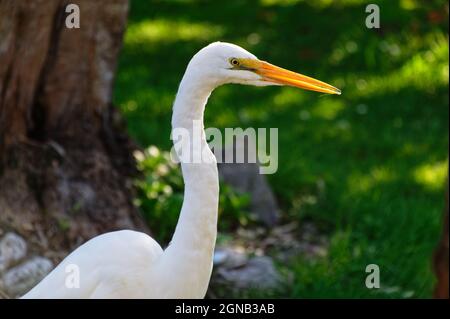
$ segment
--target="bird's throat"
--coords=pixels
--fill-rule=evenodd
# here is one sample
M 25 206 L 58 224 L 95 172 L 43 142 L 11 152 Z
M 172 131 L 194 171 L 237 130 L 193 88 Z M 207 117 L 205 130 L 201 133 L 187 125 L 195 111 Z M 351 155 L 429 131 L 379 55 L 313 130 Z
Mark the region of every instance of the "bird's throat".
M 219 189 L 219 181 L 216 161 L 214 155 L 209 148 L 205 136 L 203 126 L 203 115 L 206 103 L 212 90 L 195 87 L 190 85 L 184 86 L 182 81 L 173 107 L 172 130 L 181 129 L 189 133 L 183 137 L 188 144 L 201 147 L 203 156 L 201 162 L 192 162 L 188 160 L 182 160 L 181 165 L 185 187 L 183 204 L 174 235 L 170 244 L 164 253 L 175 259 L 179 259 L 179 263 L 171 266 L 179 268 L 173 273 L 186 274 L 180 277 L 181 281 L 192 289 L 197 289 L 200 294 L 206 292 L 212 269 L 212 263 L 217 231 L 217 224 Z M 200 132 L 194 132 L 196 125 Z M 194 140 L 199 137 L 198 141 Z

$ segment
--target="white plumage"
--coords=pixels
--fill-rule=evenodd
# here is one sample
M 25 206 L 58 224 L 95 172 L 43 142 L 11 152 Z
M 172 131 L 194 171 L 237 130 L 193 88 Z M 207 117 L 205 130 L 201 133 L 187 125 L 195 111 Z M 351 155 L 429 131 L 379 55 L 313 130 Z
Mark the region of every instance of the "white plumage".
M 209 149 L 203 132 L 199 146 L 207 150 L 202 163 L 181 162 L 185 187 L 184 200 L 178 223 L 170 245 L 164 251 L 158 243 L 146 234 L 129 230 L 112 232 L 97 236 L 79 247 L 64 259 L 52 272 L 22 298 L 203 298 L 207 290 L 212 269 L 212 261 L 217 231 L 217 220 L 219 189 L 217 167 L 215 157 Z M 288 85 L 331 94 L 340 94 L 339 90 L 323 82 L 292 72 L 277 67 L 257 59 L 254 55 L 233 44 L 216 42 L 200 50 L 191 60 L 180 84 L 173 108 L 172 127 L 185 129 L 192 133 L 194 120 L 203 122 L 203 115 L 208 97 L 217 86 L 228 83 L 236 83 L 260 86 L 269 85 Z M 79 271 L 79 287 L 74 287 L 70 281 L 74 268 Z

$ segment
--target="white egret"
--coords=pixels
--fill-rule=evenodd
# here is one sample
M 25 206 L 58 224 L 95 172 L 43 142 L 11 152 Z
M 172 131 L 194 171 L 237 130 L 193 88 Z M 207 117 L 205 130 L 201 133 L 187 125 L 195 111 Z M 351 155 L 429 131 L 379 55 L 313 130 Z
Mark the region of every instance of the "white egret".
M 203 298 L 207 290 L 212 270 L 212 262 L 216 238 L 219 190 L 219 182 L 216 161 L 203 134 L 200 145 L 208 151 L 203 156 L 202 163 L 181 163 L 185 187 L 184 200 L 178 222 L 171 243 L 165 250 L 154 240 L 146 234 L 129 230 L 116 231 L 100 235 L 86 242 L 69 255 L 47 276 L 23 298 Z M 191 132 L 194 120 L 203 122 L 203 116 L 208 97 L 215 88 L 226 83 L 235 83 L 259 86 L 274 85 L 287 85 L 330 94 L 341 94 L 338 89 L 330 85 L 306 76 L 283 69 L 258 59 L 252 54 L 238 46 L 227 43 L 215 42 L 198 51 L 190 61 L 180 84 L 173 107 L 172 128 L 184 128 Z

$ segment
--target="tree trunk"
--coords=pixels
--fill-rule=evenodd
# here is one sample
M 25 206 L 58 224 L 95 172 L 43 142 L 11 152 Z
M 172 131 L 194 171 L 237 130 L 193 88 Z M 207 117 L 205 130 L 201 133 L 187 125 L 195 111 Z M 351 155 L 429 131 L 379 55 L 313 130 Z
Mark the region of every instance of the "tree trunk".
M 70 250 L 84 241 L 100 233 L 117 229 L 132 229 L 147 230 L 132 203 L 132 179 L 134 172 L 134 162 L 131 155 L 133 146 L 125 133 L 119 117 L 111 103 L 111 96 L 115 67 L 126 23 L 128 7 L 127 0 L 111 0 L 105 1 L 83 0 L 70 1 L 60 0 L 0 0 L 0 237 L 11 230 L 25 238 L 32 252 L 59 261 Z M 66 28 L 66 6 L 70 3 L 76 3 L 80 9 L 80 28 Z

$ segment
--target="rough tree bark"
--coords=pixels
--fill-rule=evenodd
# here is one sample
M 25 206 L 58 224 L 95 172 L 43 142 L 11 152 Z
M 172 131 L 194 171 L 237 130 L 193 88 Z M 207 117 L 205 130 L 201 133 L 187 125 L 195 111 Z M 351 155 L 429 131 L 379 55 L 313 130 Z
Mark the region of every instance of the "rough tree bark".
M 133 147 L 124 131 L 119 117 L 111 104 L 111 94 L 116 63 L 126 23 L 128 7 L 127 0 L 94 1 L 90 0 L 67 1 L 63 0 L 0 0 L 0 236 L 9 231 L 14 231 L 26 239 L 31 250 L 57 261 L 69 251 L 82 242 L 102 232 L 123 228 L 147 230 L 131 203 L 132 195 L 131 178 L 134 173 L 134 163 L 131 155 Z M 70 29 L 65 26 L 66 13 L 65 8 L 68 3 L 77 3 L 80 9 L 80 29 Z

